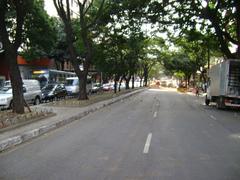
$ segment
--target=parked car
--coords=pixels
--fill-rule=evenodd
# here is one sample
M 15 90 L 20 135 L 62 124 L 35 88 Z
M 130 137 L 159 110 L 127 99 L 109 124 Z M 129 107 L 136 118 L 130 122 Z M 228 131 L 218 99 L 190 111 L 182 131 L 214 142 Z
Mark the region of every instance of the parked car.
M 109 91 L 114 89 L 114 85 L 110 83 L 106 83 L 108 84 L 103 84 L 103 90 L 105 91 Z
M 57 100 L 61 98 L 65 98 L 67 95 L 67 91 L 64 85 L 60 84 L 50 84 L 46 85 L 46 86 L 42 88 L 42 93 L 43 99 L 44 101 L 48 101 L 48 100 L 50 101 Z
M 30 103 L 36 105 L 41 103 L 42 98 L 42 94 L 40 89 L 40 85 L 38 81 L 36 80 L 23 80 L 23 92 L 24 98 L 27 103 Z M 12 108 L 13 104 L 13 98 L 12 89 L 10 81 L 6 81 L 4 87 L 0 89 L 0 109 L 11 108 Z
M 103 86 L 99 83 L 94 83 L 96 84 L 93 84 L 91 89 L 90 92 L 92 93 L 96 93 L 103 90 Z

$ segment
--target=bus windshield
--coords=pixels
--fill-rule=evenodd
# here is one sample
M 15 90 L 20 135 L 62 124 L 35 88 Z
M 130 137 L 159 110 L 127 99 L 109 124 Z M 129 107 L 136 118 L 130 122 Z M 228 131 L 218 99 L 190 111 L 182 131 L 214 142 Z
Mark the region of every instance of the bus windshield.
M 77 82 L 79 82 L 78 79 L 67 79 L 65 85 L 66 86 L 72 86 L 80 84 Z

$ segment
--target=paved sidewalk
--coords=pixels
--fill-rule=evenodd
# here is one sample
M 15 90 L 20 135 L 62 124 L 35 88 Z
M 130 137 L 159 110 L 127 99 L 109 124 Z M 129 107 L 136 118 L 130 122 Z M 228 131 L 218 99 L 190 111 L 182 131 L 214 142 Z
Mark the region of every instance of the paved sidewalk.
M 121 95 L 117 97 L 99 102 L 85 107 L 52 107 L 42 106 L 34 107 L 38 110 L 49 108 L 55 113 L 56 113 L 56 116 L 50 117 L 21 127 L 4 132 L 0 134 L 0 152 L 8 149 L 15 146 L 23 143 L 34 138 L 44 134 L 50 131 L 55 129 L 79 119 L 85 116 L 90 113 L 116 102 L 140 92 L 144 91 L 146 89 L 140 89 L 129 93 Z

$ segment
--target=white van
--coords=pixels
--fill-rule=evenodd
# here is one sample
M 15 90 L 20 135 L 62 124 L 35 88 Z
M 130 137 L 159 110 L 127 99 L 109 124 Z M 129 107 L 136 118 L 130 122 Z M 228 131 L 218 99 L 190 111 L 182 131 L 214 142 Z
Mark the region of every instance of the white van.
M 24 98 L 27 103 L 32 103 L 36 105 L 40 103 L 42 99 L 42 93 L 41 91 L 39 82 L 36 80 L 23 80 L 23 92 Z M 7 108 L 12 108 L 12 99 L 13 99 L 11 83 L 10 81 L 5 81 L 4 87 L 0 89 L 0 109 Z
M 77 95 L 75 94 L 79 93 L 79 81 L 78 77 L 68 77 L 70 78 L 66 78 L 65 87 L 67 91 L 68 95 Z M 90 93 L 92 86 L 91 80 L 89 77 L 87 80 L 87 84 L 86 89 L 87 87 L 87 93 Z

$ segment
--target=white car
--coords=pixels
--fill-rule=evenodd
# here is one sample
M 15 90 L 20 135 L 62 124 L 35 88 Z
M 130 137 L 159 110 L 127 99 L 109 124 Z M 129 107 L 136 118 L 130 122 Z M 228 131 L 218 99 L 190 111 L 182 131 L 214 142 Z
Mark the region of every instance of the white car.
M 23 80 L 23 88 L 24 98 L 27 103 L 32 103 L 36 105 L 40 103 L 42 99 L 42 94 L 40 88 L 39 82 L 36 80 Z M 12 88 L 9 82 L 10 81 L 6 82 L 4 87 L 1 89 L 0 90 L 0 109 L 11 108 L 12 108 L 12 103 L 13 97 L 12 92 Z
M 79 81 L 78 77 L 68 77 L 70 78 L 66 78 L 65 87 L 67 91 L 68 95 L 77 95 L 75 94 L 79 93 Z M 86 89 L 87 93 L 90 93 L 92 85 L 91 79 L 89 77 L 87 80 Z

